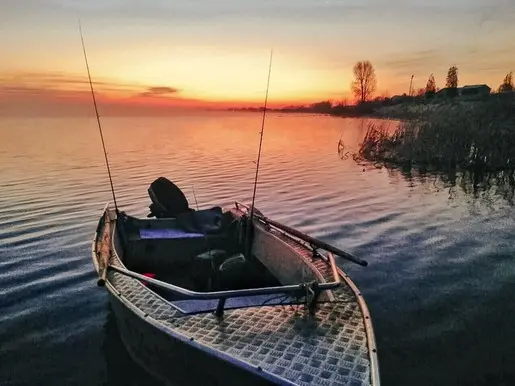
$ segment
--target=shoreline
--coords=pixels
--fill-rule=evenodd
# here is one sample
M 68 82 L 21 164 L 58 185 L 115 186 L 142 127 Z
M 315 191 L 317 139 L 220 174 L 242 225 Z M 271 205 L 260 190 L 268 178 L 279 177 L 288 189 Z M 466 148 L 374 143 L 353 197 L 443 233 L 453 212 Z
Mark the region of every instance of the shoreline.
M 321 102 L 306 106 L 293 106 L 281 108 L 275 108 L 267 109 L 267 111 L 276 113 L 299 114 L 313 114 L 347 118 L 363 118 L 397 120 L 415 120 L 430 119 L 432 115 L 444 113 L 451 111 L 472 111 L 476 109 L 489 108 L 496 104 L 503 105 L 504 108 L 515 108 L 515 93 L 491 94 L 484 96 L 445 98 L 440 98 L 434 97 L 430 99 L 415 97 L 399 103 L 394 103 L 389 100 L 373 101 L 358 105 L 337 105 L 333 106 L 328 102 Z M 228 111 L 243 112 L 263 112 L 263 107 L 250 108 L 236 108 L 228 109 Z
M 370 124 L 358 154 L 361 159 L 369 162 L 380 163 L 386 167 L 392 167 L 439 171 L 454 170 L 463 170 L 487 172 L 492 171 L 515 170 L 515 98 L 488 98 L 483 100 L 455 100 L 449 103 L 413 104 L 405 106 L 394 106 L 382 109 L 375 114 L 373 118 L 402 120 L 393 132 L 388 130 L 381 124 Z

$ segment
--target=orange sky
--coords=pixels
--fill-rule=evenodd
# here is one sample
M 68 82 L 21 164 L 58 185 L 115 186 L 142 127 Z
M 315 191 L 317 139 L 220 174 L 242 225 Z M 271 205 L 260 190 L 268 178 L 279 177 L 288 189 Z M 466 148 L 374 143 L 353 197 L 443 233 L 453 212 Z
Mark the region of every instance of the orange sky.
M 90 114 L 92 109 L 76 17 L 81 17 L 91 69 L 102 114 L 166 112 L 170 107 L 213 107 L 261 105 L 264 98 L 270 48 L 275 48 L 270 89 L 270 105 L 303 104 L 329 99 L 337 102 L 348 97 L 353 65 L 358 60 L 368 59 L 375 65 L 378 81 L 377 95 L 408 92 L 410 77 L 414 75 L 414 89 L 423 87 L 430 73 L 434 73 L 438 85 L 442 88 L 447 68 L 454 64 L 460 68 L 460 84 L 486 83 L 496 89 L 508 71 L 515 70 L 515 2 L 507 0 L 412 0 L 409 5 L 404 0 L 277 0 L 262 2 L 239 0 L 200 0 L 192 2 L 156 0 L 143 1 L 131 0 L 2 0 L 0 7 L 0 49 L 2 53 L 0 64 L 0 114 Z

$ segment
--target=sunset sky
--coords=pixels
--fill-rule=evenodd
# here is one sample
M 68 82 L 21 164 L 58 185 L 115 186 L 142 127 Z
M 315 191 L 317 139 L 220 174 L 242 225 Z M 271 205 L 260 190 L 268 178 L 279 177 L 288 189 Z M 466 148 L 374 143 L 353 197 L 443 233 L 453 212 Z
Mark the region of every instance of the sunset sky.
M 515 69 L 515 0 L 180 0 L 0 0 L 0 114 L 59 111 L 82 112 L 86 102 L 91 104 L 76 17 L 81 18 L 91 70 L 102 108 L 111 112 L 133 109 L 160 109 L 172 106 L 236 106 L 261 104 L 264 97 L 270 49 L 275 49 L 269 100 L 274 105 L 309 103 L 327 99 L 338 101 L 348 97 L 354 62 L 368 59 L 375 65 L 378 82 L 377 95 L 408 92 L 411 75 L 416 89 L 424 86 L 430 73 L 434 73 L 438 86 L 443 87 L 447 68 L 453 64 L 459 67 L 460 85 L 484 83 L 496 89 L 507 72 Z

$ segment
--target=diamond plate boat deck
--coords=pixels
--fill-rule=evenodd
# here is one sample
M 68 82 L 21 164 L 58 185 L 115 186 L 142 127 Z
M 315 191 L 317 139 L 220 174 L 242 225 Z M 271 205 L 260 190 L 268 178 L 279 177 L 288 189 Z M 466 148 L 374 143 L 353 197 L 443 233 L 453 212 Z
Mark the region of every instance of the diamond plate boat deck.
M 329 291 L 319 298 L 314 314 L 308 312 L 306 305 L 289 300 L 286 304 L 266 305 L 224 310 L 222 318 L 210 312 L 187 314 L 139 280 L 112 269 L 106 269 L 106 286 L 122 340 L 133 360 L 166 384 L 177 384 L 177 368 L 191 368 L 187 378 L 181 381 L 189 384 L 258 385 L 264 384 L 340 386 L 379 386 L 378 358 L 371 319 L 362 295 L 347 275 L 338 268 L 341 285 Z M 253 250 L 266 249 L 269 255 L 274 255 L 274 245 L 280 244 L 288 249 L 315 273 L 321 282 L 333 281 L 333 269 L 324 255 L 314 256 L 312 250 L 304 243 L 275 228 L 254 220 L 255 234 Z M 106 208 L 93 242 L 93 261 L 97 271 L 102 272 L 104 260 L 114 267 L 125 268 L 120 256 L 121 248 L 116 231 L 116 212 Z

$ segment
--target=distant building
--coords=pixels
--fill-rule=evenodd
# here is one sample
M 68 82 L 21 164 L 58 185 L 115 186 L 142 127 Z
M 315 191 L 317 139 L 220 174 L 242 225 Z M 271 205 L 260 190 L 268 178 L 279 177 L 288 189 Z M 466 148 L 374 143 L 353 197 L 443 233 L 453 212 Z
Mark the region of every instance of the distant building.
M 462 96 L 486 96 L 490 94 L 491 90 L 489 86 L 485 84 L 480 84 L 482 85 L 468 85 L 463 87 L 459 89 L 459 94 Z
M 462 87 L 458 87 L 455 91 L 451 88 L 443 88 L 436 93 L 437 97 L 448 97 L 453 96 L 453 93 L 455 93 L 454 96 L 464 96 L 462 97 L 471 96 L 486 96 L 490 94 L 491 90 L 489 86 L 485 84 L 479 85 L 469 85 Z
M 455 89 L 445 87 L 447 88 L 443 88 L 438 91 L 437 91 L 435 95 L 440 98 L 444 98 L 448 97 L 455 96 L 459 95 L 459 92 L 460 88 Z

